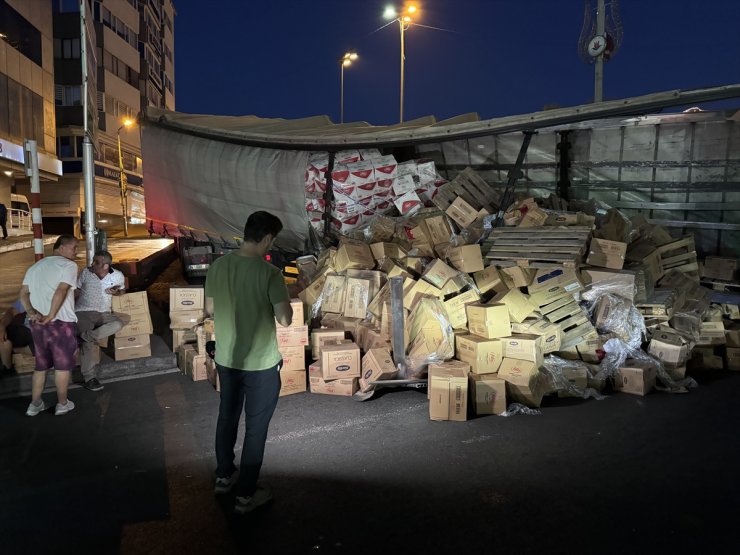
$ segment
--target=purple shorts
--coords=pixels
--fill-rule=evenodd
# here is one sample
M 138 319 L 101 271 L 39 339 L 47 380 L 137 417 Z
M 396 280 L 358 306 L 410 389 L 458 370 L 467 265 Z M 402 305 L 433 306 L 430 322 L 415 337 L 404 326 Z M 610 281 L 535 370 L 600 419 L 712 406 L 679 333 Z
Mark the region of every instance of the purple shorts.
M 72 370 L 76 365 L 76 352 L 78 348 L 78 343 L 76 335 L 76 324 L 72 322 L 67 322 L 55 320 L 44 325 L 33 323 L 31 329 L 35 350 L 35 370 L 44 371 L 53 368 L 57 370 Z

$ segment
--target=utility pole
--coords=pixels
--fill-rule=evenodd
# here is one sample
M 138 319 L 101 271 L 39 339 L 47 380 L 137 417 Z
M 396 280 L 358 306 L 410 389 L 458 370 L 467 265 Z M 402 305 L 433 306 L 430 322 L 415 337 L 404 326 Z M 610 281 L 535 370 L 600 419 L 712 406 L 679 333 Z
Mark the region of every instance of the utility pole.
M 604 51 L 597 56 L 595 62 L 595 79 L 594 102 L 603 102 L 603 83 L 604 61 Z M 606 37 L 605 28 L 605 0 L 597 0 L 596 34 L 600 37 Z
M 86 257 L 88 267 L 92 262 L 95 250 L 96 220 L 96 208 L 95 203 L 93 146 L 90 134 L 87 102 L 88 98 L 88 66 L 86 16 L 86 0 L 80 0 L 80 15 L 81 35 L 80 42 L 81 50 L 83 126 L 84 130 L 83 147 L 83 169 L 85 216 Z

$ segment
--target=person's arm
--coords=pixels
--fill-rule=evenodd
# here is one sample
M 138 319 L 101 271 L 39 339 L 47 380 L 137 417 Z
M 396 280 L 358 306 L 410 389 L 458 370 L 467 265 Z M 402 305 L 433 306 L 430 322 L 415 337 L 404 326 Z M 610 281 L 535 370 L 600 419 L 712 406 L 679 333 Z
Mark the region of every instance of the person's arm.
M 53 296 L 49 314 L 39 320 L 39 324 L 43 325 L 53 320 L 66 299 L 67 293 L 71 286 L 70 284 L 62 282 L 57 287 Z
M 293 312 L 291 307 L 289 294 L 281 272 L 275 271 L 271 277 L 268 286 L 268 295 L 273 308 L 274 315 L 279 324 L 283 326 L 289 326 L 292 321 Z
M 273 306 L 274 314 L 277 321 L 283 326 L 288 326 L 292 323 L 293 313 L 292 307 L 289 300 L 287 300 L 274 305 Z
M 205 300 L 205 308 L 206 316 L 212 318 L 214 314 L 214 304 L 213 297 L 206 297 Z
M 31 303 L 30 296 L 30 290 L 28 285 L 23 285 L 20 292 L 20 296 L 21 302 L 26 312 L 29 321 L 33 322 L 38 320 L 42 315 L 37 311 L 33 307 Z

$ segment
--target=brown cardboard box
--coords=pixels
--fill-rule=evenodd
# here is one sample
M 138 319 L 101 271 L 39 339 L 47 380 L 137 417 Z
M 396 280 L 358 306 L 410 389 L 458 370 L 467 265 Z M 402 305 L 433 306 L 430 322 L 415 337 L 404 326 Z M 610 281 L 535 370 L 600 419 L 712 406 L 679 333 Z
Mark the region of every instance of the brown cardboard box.
M 448 216 L 463 229 L 468 227 L 478 218 L 478 211 L 460 197 L 457 197 L 445 212 Z
M 170 287 L 169 294 L 170 313 L 181 310 L 191 310 L 198 309 L 202 310 L 205 308 L 204 299 L 204 287 L 201 285 L 175 285 Z
M 657 373 L 654 366 L 640 363 L 636 361 L 627 360 L 624 366 L 618 369 L 614 382 L 614 389 L 621 392 L 644 396 L 655 386 Z
M 740 327 L 735 324 L 730 324 L 725 326 L 725 339 L 727 347 L 731 347 L 735 348 L 740 347 Z
M 385 258 L 401 259 L 407 255 L 407 252 L 399 245 L 395 243 L 381 242 L 371 244 L 370 247 L 374 258 L 378 261 L 380 261 Z
M 339 313 L 343 312 L 346 287 L 346 277 L 332 274 L 328 274 L 326 278 L 322 292 L 321 312 Z
M 530 298 L 530 302 L 536 306 L 542 307 L 565 295 L 571 295 L 576 292 L 584 289 L 583 285 L 578 276 L 575 270 L 564 268 L 552 268 L 538 270 L 528 288 Z
M 304 303 L 304 309 L 310 319 L 319 314 L 314 314 L 314 306 L 321 297 L 327 276 L 325 275 L 320 275 L 313 280 L 309 286 L 298 294 L 299 298 Z
M 364 343 L 361 347 L 362 350 L 366 352 L 372 349 L 380 348 L 390 350 L 392 349 L 390 337 L 381 333 L 380 329 L 372 329 L 367 332 Z
M 311 355 L 313 360 L 317 360 L 320 356 L 320 348 L 323 343 L 330 340 L 345 339 L 345 332 L 343 329 L 323 328 L 315 329 L 311 332 Z
M 194 381 L 200 381 L 207 380 L 207 376 L 206 361 L 207 355 L 198 353 L 190 350 L 186 352 L 185 365 L 185 374 Z
M 289 346 L 304 346 L 308 345 L 308 326 L 286 327 L 276 329 L 276 333 L 278 345 L 278 348 Z
M 480 246 L 475 244 L 460 246 L 447 249 L 447 256 L 451 263 L 457 270 L 468 273 L 480 271 L 484 270 L 484 265 Z
M 511 289 L 521 287 L 527 287 L 532 281 L 536 272 L 530 269 L 517 266 L 501 268 L 499 271 L 500 276 L 507 288 Z
M 204 331 L 209 334 L 214 334 L 215 332 L 215 323 L 213 318 L 205 318 L 203 322 Z
M 468 327 L 470 332 L 476 335 L 490 339 L 500 337 L 506 337 L 511 335 L 511 326 L 509 318 L 509 311 L 506 305 L 500 304 L 490 304 L 474 303 L 466 306 L 468 321 Z
M 443 364 L 430 364 L 428 368 L 429 408 L 431 420 L 440 420 L 463 421 L 467 420 L 468 372 L 463 366 Z
M 727 347 L 725 357 L 725 367 L 727 370 L 740 371 L 740 348 L 734 347 Z
M 479 374 L 497 373 L 503 357 L 503 345 L 499 339 L 486 339 L 472 334 L 455 336 L 455 354 L 456 358 L 469 364 L 472 373 Z
M 426 234 L 432 244 L 437 245 L 442 243 L 449 242 L 453 232 L 447 218 L 443 215 L 426 218 L 423 222 L 427 229 Z
M 628 299 L 634 303 L 636 291 L 636 276 L 635 272 L 628 270 L 615 271 L 587 268 L 582 271 L 585 280 L 591 285 L 597 287 L 601 284 L 602 287 L 608 285 L 610 293 L 616 294 Z
M 283 366 L 282 370 L 289 371 L 305 371 L 306 367 L 305 354 L 305 347 L 301 345 L 295 346 L 286 346 L 288 345 L 279 347 L 279 351 L 283 359 Z
M 361 374 L 360 365 L 360 350 L 356 344 L 352 343 L 350 344 L 325 344 L 321 349 L 321 359 L 322 377 L 326 380 L 330 380 L 350 378 L 359 378 Z
M 483 270 L 475 273 L 473 277 L 478 288 L 482 294 L 484 294 L 492 290 L 499 292 L 507 289 L 500 277 L 499 273 L 495 266 L 488 266 Z
M 696 344 L 698 346 L 711 346 L 724 345 L 726 342 L 725 331 L 723 323 L 721 322 L 701 322 L 700 326 L 699 335 Z
M 512 323 L 512 332 L 516 334 L 533 334 L 541 337 L 541 346 L 543 355 L 555 352 L 560 349 L 562 333 L 559 326 L 544 319 L 529 318 L 520 323 Z
M 280 371 L 281 387 L 279 397 L 281 397 L 306 391 L 307 387 L 307 374 L 305 370 L 291 371 L 283 369 Z
M 422 275 L 422 278 L 431 284 L 440 289 L 451 279 L 458 275 L 458 271 L 452 268 L 439 259 L 435 259 L 432 263 L 429 264 Z
M 483 375 L 471 373 L 469 375 L 470 397 L 472 401 L 475 414 L 479 416 L 483 415 L 498 414 L 503 414 L 506 410 L 506 381 L 493 374 Z
M 536 206 L 530 206 L 526 213 L 523 217 L 519 224 L 519 227 L 539 227 L 543 226 L 549 215 L 543 210 L 535 205 Z
M 367 244 L 363 243 L 344 241 L 337 250 L 334 260 L 334 266 L 337 272 L 342 272 L 350 268 L 365 269 L 371 270 L 376 263 L 371 250 Z
M 591 339 L 587 339 L 576 345 L 577 351 L 583 361 L 595 364 L 599 364 L 601 360 L 599 351 L 602 351 L 601 355 L 603 356 L 603 340 L 599 337 Z
M 513 334 L 512 336 L 499 339 L 503 348 L 503 357 L 508 358 L 530 361 L 536 363 L 538 367 L 542 365 L 543 361 L 543 357 L 540 336 L 531 334 Z
M 703 269 L 703 277 L 711 279 L 716 279 L 728 281 L 733 281 L 737 272 L 740 267 L 740 259 L 734 258 L 719 257 L 713 256 L 709 256 L 705 258 Z
M 659 331 L 653 335 L 648 347 L 648 353 L 656 357 L 666 364 L 676 365 L 681 365 L 686 361 L 688 353 L 686 344 L 682 337 L 676 334 L 666 331 Z
M 351 396 L 358 390 L 359 384 L 358 378 L 347 378 L 328 380 L 323 377 L 323 371 L 320 363 L 310 364 L 308 373 L 311 393 L 341 396 Z
M 385 272 L 387 279 L 398 276 L 403 277 L 410 277 L 410 276 L 404 267 L 401 266 L 394 261 L 390 259 L 385 259 L 380 267 L 380 271 Z M 403 259 L 407 258 L 404 255 Z
M 195 351 L 195 344 L 185 344 L 179 346 L 175 352 L 176 355 L 177 365 L 180 370 L 182 374 L 185 374 L 186 368 L 186 363 L 187 353 L 191 351 L 195 354 L 197 354 L 197 351 Z
M 346 283 L 345 304 L 344 302 L 343 314 L 347 317 L 364 319 L 367 314 L 367 308 L 370 301 L 370 289 L 371 285 L 369 280 L 354 278 L 347 278 Z
M 588 387 L 588 372 L 586 368 L 580 367 L 564 367 L 562 372 L 563 376 L 571 385 L 579 390 L 583 390 Z M 561 390 L 558 391 L 558 398 L 576 397 L 580 397 L 580 394 L 566 390 Z
M 34 355 L 30 354 L 22 353 L 14 353 L 12 356 L 12 363 L 15 370 L 18 374 L 33 372 L 35 369 L 35 359 Z
M 466 329 L 467 323 L 467 318 L 466 305 L 478 302 L 481 298 L 476 291 L 472 289 L 461 294 L 451 298 L 443 303 L 447 312 L 450 324 L 455 329 Z
M 282 326 L 276 319 L 276 327 L 281 328 L 286 327 L 290 327 L 303 326 L 305 323 L 304 307 L 303 302 L 299 299 L 291 299 L 290 303 L 293 313 L 291 323 L 287 326 Z
M 149 312 L 148 300 L 146 291 L 140 291 L 142 292 L 127 293 L 112 297 L 112 312 L 124 313 L 127 314 Z
M 522 322 L 535 311 L 537 307 L 530 303 L 527 297 L 517 289 L 510 290 L 496 294 L 490 301 L 491 304 L 502 304 L 506 306 L 508 310 L 510 322 Z
M 593 238 L 590 244 L 590 250 L 586 262 L 590 265 L 615 269 L 620 269 L 624 266 L 627 244 L 622 242 L 614 241 L 610 241 L 605 239 Z
M 539 407 L 544 394 L 544 383 L 539 372 L 539 366 L 534 362 L 515 359 L 504 358 L 498 372 L 498 376 L 507 382 L 507 397 L 512 401 L 519 402 L 531 407 Z
M 151 356 L 151 351 L 150 338 L 149 334 L 143 334 L 141 335 L 121 337 L 116 336 L 114 339 L 114 360 L 127 360 Z
M 361 390 L 364 392 L 372 389 L 372 385 L 366 382 L 392 379 L 397 375 L 398 371 L 393 361 L 389 350 L 385 349 L 369 349 L 362 359 L 362 378 L 360 381 Z
M 172 330 L 172 348 L 173 352 L 180 346 L 186 344 L 197 344 L 197 337 L 196 333 L 192 330 Z
M 204 310 L 200 309 L 195 309 L 189 310 L 181 309 L 174 312 L 170 312 L 170 329 L 178 329 L 183 330 L 192 329 L 203 321 L 205 314 Z

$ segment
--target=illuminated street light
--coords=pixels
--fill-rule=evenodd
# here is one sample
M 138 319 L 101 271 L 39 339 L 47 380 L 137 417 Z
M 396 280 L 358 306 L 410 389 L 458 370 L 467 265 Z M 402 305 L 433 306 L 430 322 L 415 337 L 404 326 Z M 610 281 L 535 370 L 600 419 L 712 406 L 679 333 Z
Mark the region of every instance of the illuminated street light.
M 122 154 L 120 134 L 122 129 L 131 127 L 135 122 L 128 118 L 123 120 L 122 124 L 117 131 L 117 139 L 119 162 L 119 174 L 120 191 L 123 222 L 124 237 L 128 237 L 127 198 L 127 180 L 125 175 Z
M 345 53 L 343 57 L 339 59 L 340 67 L 340 123 L 343 123 L 344 119 L 344 68 L 350 66 L 353 62 L 357 60 L 358 55 L 355 51 L 350 51 Z
M 400 30 L 400 99 L 399 118 L 401 124 L 404 120 L 404 83 L 405 49 L 405 32 L 413 23 L 412 13 L 415 18 L 418 13 L 418 7 L 413 4 L 408 4 L 399 12 L 394 6 L 387 6 L 383 14 L 384 18 L 392 20 L 398 21 Z

